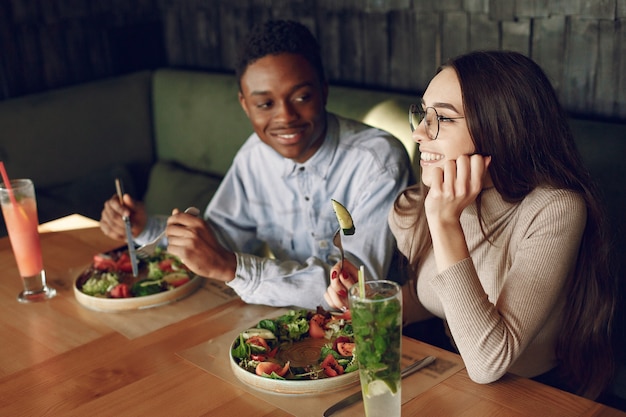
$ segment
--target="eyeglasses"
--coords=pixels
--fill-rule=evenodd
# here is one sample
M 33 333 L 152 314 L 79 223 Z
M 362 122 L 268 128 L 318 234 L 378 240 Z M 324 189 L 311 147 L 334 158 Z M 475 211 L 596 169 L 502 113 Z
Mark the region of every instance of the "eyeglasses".
M 447 117 L 439 115 L 434 107 L 428 107 L 424 110 L 420 105 L 412 104 L 409 109 L 409 121 L 411 130 L 413 133 L 424 119 L 426 123 L 426 130 L 428 137 L 432 140 L 436 140 L 438 136 L 440 124 L 441 121 L 446 121 L 458 119 L 462 119 L 465 117 Z

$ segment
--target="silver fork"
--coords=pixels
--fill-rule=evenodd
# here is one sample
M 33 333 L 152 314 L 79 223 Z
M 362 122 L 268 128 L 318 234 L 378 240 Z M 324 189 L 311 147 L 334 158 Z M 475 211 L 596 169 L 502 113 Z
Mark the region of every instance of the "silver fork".
M 340 272 L 343 268 L 344 254 L 341 237 L 341 228 L 339 228 L 334 235 L 333 240 L 333 244 L 339 249 L 340 253 Z
M 148 258 L 153 255 L 159 243 L 165 236 L 166 233 L 164 229 L 156 238 L 149 242 L 143 245 L 136 249 L 136 254 L 139 258 L 144 259 Z M 200 212 L 196 207 L 188 207 L 184 212 L 195 216 L 199 216 Z

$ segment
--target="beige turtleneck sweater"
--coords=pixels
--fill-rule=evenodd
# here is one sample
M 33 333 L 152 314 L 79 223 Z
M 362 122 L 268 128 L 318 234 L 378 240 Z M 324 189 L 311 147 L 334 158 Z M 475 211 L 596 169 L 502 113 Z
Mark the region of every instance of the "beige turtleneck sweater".
M 570 191 L 542 188 L 538 188 L 517 204 L 505 203 L 494 187 L 483 191 L 481 208 L 487 231 L 491 232 L 491 243 L 484 238 L 479 225 L 476 207 L 473 203 L 463 211 L 460 220 L 471 256 L 438 274 L 432 251 L 418 268 L 417 279 L 417 297 L 405 295 L 405 308 L 409 313 L 423 311 L 423 306 L 431 313 L 445 320 L 471 379 L 480 383 L 487 383 L 497 380 L 508 371 L 527 377 L 533 377 L 552 369 L 556 364 L 554 351 L 562 314 L 564 283 L 573 270 L 586 220 L 586 207 L 582 197 Z M 411 233 L 406 227 L 414 222 L 416 215 L 402 216 L 392 210 L 389 222 L 401 252 L 410 259 L 409 249 Z M 399 203 L 410 204 L 405 195 L 401 194 Z M 417 190 L 407 190 L 413 199 Z

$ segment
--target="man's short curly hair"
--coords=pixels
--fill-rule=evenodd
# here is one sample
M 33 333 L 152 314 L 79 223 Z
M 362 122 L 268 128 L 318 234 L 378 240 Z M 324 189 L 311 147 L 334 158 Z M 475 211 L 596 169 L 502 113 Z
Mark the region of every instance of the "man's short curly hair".
M 268 55 L 277 55 L 283 53 L 289 53 L 301 55 L 309 62 L 318 74 L 321 83 L 325 77 L 319 44 L 307 27 L 298 22 L 286 20 L 273 20 L 255 26 L 246 37 L 240 49 L 236 64 L 236 74 L 239 85 L 243 74 L 249 65 Z

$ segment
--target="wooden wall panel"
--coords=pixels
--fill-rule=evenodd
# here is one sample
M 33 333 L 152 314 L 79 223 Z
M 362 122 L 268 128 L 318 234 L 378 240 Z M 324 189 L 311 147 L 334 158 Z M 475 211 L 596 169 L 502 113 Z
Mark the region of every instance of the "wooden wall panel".
M 469 15 L 469 44 L 467 48 L 470 50 L 484 50 L 499 49 L 499 45 L 501 37 L 500 33 L 499 22 L 489 18 L 488 14 L 482 13 L 474 13 Z
M 596 118 L 626 121 L 626 58 L 625 43 L 626 0 L 315 0 L 1 0 L 0 5 L 0 100 L 144 69 L 172 67 L 233 72 L 239 43 L 253 24 L 272 18 L 294 19 L 304 23 L 319 38 L 328 78 L 332 82 L 414 93 L 423 91 L 438 65 L 449 57 L 475 49 L 513 49 L 529 55 L 546 70 L 567 110 Z
M 338 80 L 341 75 L 340 65 L 341 59 L 341 52 L 340 43 L 336 41 L 341 35 L 340 29 L 341 25 L 341 20 L 339 14 L 334 11 L 328 10 L 318 12 L 318 19 L 324 22 L 324 31 L 317 31 L 317 38 L 320 44 L 327 78 L 331 80 Z
M 415 20 L 411 34 L 416 41 L 413 53 L 409 57 L 409 62 L 412 76 L 409 87 L 419 92 L 423 92 L 434 74 L 437 67 L 442 61 L 442 39 L 441 20 L 438 13 L 430 12 L 418 12 L 413 15 Z
M 617 22 L 610 20 L 600 20 L 598 30 L 598 61 L 596 67 L 593 92 L 592 104 L 597 112 L 604 114 L 609 114 L 615 112 L 617 105 L 617 94 L 616 87 L 619 82 L 619 76 L 614 70 L 616 63 L 619 64 L 620 58 L 618 54 L 619 49 L 616 43 L 618 33 L 617 30 Z
M 485 13 L 489 13 L 489 8 L 490 0 L 464 0 L 463 5 L 464 9 L 469 12 Z
M 550 5 L 551 11 L 554 15 L 565 16 L 576 15 L 580 15 L 582 8 L 582 3 L 587 0 L 550 0 Z
M 548 17 L 550 18 L 534 19 L 531 43 L 531 56 L 535 57 L 536 61 L 541 63 L 544 70 L 550 79 L 557 92 L 562 92 L 562 82 L 564 71 L 564 61 L 566 30 L 566 17 Z M 562 94 L 559 94 L 562 100 Z
M 617 74 L 616 91 L 616 109 L 611 113 L 597 113 L 600 114 L 605 114 L 617 115 L 626 121 L 626 76 L 623 75 L 626 74 L 626 16 L 619 20 L 617 25 L 616 52 L 618 59 L 613 68 L 613 72 Z
M 615 19 L 616 4 L 616 0 L 595 0 L 591 1 L 587 1 L 582 3 L 581 7 L 580 14 L 587 18 L 594 19 L 607 19 L 611 20 Z
M 515 1 L 515 13 L 516 17 L 538 18 L 550 16 L 551 10 L 550 12 L 551 7 L 550 0 L 529 0 L 525 1 Z
M 442 45 L 441 43 L 442 57 L 441 57 L 443 61 L 469 50 L 469 18 L 467 13 L 463 11 L 458 12 L 443 12 L 442 25 L 441 29 L 442 33 Z
M 342 83 L 362 85 L 367 83 L 364 77 L 363 55 L 365 46 L 362 42 L 364 38 L 362 20 L 360 12 L 356 11 L 351 12 L 347 11 L 341 11 L 340 16 L 339 37 L 334 40 L 335 42 L 339 41 L 340 47 L 339 61 L 340 76 L 337 81 Z
M 511 21 L 515 19 L 515 1 L 489 0 L 489 14 L 491 19 L 498 21 Z
M 414 90 L 412 82 L 417 78 L 413 70 L 416 66 L 406 64 L 414 60 L 421 46 L 421 42 L 416 37 L 412 35 L 414 27 L 414 22 L 411 14 L 399 12 L 390 12 L 388 21 L 389 25 L 388 32 L 389 30 L 389 84 L 393 84 L 399 89 L 408 91 Z
M 377 12 L 363 15 L 363 37 L 362 41 L 363 49 L 363 63 L 364 71 L 363 76 L 368 85 L 378 86 L 390 84 L 390 62 L 388 58 L 390 56 L 388 35 L 389 31 L 387 13 Z
M 577 18 L 571 18 L 566 41 L 565 58 L 565 67 L 569 69 L 564 75 L 562 95 L 564 102 L 568 103 L 570 111 L 577 113 L 583 113 L 588 109 L 592 108 L 593 100 L 594 81 L 596 76 L 598 57 L 598 24 L 596 20 Z
M 504 50 L 513 50 L 524 54 L 528 56 L 530 53 L 531 35 L 531 19 L 520 18 L 516 21 L 506 21 L 501 23 L 501 48 Z

